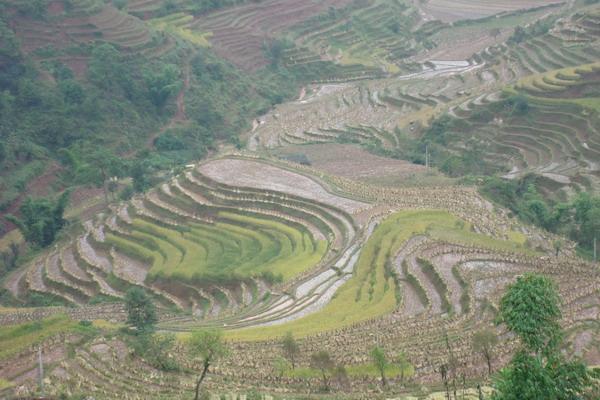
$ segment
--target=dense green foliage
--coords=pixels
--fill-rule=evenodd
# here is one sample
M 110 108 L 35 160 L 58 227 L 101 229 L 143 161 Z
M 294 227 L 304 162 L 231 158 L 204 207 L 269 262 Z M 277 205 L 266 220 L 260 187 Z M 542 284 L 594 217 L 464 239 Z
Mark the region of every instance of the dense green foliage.
M 32 180 L 40 176 L 52 164 L 51 175 L 59 175 L 55 189 L 84 184 L 104 187 L 107 199 L 108 180 L 113 177 L 132 176 L 134 190 L 142 191 L 152 185 L 155 173 L 203 157 L 216 140 L 228 140 L 240 146 L 238 133 L 249 128 L 249 121 L 294 94 L 304 71 L 293 72 L 277 66 L 251 74 L 244 73 L 218 57 L 210 49 L 199 49 L 183 43 L 178 43 L 178 49 L 159 59 L 149 59 L 138 53 L 133 55 L 109 43 L 99 41 L 66 49 L 48 48 L 42 53 L 23 54 L 18 39 L 8 23 L 10 13 L 0 15 L 0 151 L 0 210 L 9 208 Z M 188 83 L 183 98 L 188 119 L 179 124 L 169 123 L 175 113 L 175 97 L 183 88 L 183 81 L 189 68 Z M 239 2 L 223 1 L 195 1 L 183 5 L 196 7 L 203 12 Z M 74 71 L 62 60 L 71 56 L 89 59 L 85 73 Z M 18 2 L 27 8 L 37 7 L 38 1 Z M 132 188 L 126 187 L 122 197 L 130 197 Z M 29 18 L 38 12 L 32 10 L 23 11 Z
M 585 253 L 591 254 L 594 238 L 600 239 L 600 198 L 584 192 L 577 195 L 572 201 L 564 202 L 550 199 L 539 191 L 539 176 L 529 175 L 517 180 L 507 180 L 493 177 L 487 178 L 481 190 L 487 197 L 508 208 L 523 220 L 540 226 L 552 232 L 566 235 L 577 242 Z
M 57 234 L 66 222 L 63 217 L 64 211 L 67 205 L 70 194 L 67 190 L 58 199 L 54 200 L 47 198 L 27 198 L 20 207 L 21 219 L 11 215 L 6 217 L 18 226 L 22 233 L 24 238 L 30 243 L 41 247 L 45 247 L 51 244 L 55 239 Z
M 383 387 L 387 386 L 387 382 L 385 374 L 386 369 L 389 364 L 387 358 L 383 349 L 379 346 L 375 346 L 371 351 L 370 355 L 374 366 L 380 374 L 381 379 Z
M 526 349 L 533 352 L 540 353 L 556 349 L 560 331 L 559 319 L 561 315 L 559 305 L 560 301 L 553 282 L 549 279 L 538 275 L 529 274 L 519 277 L 515 283 L 511 285 L 501 300 L 500 309 L 500 317 L 507 325 L 509 329 L 518 335 Z
M 138 287 L 132 287 L 127 292 L 125 298 L 125 304 L 128 316 L 127 321 L 128 324 L 135 328 L 138 333 L 145 334 L 154 330 L 154 325 L 158 319 L 156 311 L 156 308 L 151 299 L 144 290 Z
M 295 367 L 295 362 L 296 358 L 299 354 L 300 350 L 299 346 L 293 336 L 292 332 L 287 332 L 282 341 L 282 345 L 284 354 L 286 358 L 290 363 L 293 370 Z
M 585 365 L 577 360 L 566 360 L 560 350 L 562 332 L 558 322 L 561 315 L 559 307 L 559 299 L 553 283 L 547 278 L 532 274 L 527 274 L 509 287 L 501 302 L 500 314 L 503 322 L 520 338 L 522 345 L 513 358 L 510 364 L 501 371 L 495 382 L 494 400 L 535 400 L 539 399 L 558 400 L 571 400 L 587 398 L 586 394 L 593 384 Z
M 127 338 L 129 346 L 134 350 L 135 354 L 142 358 L 154 367 L 164 371 L 178 371 L 180 367 L 177 361 L 172 354 L 176 341 L 175 334 L 155 334 L 145 333 Z

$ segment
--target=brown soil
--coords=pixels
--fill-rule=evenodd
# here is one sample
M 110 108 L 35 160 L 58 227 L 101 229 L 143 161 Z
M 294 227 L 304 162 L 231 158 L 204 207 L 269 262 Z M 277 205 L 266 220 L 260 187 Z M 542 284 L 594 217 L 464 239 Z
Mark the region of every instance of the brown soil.
M 199 171 L 210 178 L 225 184 L 244 187 L 252 187 L 260 189 L 271 190 L 287 193 L 328 204 L 352 213 L 364 208 L 367 204 L 332 194 L 318 182 L 306 176 L 299 174 L 264 163 L 247 160 L 233 159 L 219 159 L 200 165 Z
M 346 0 L 299 1 L 295 0 L 268 0 L 258 3 L 254 2 L 201 16 L 194 24 L 195 29 L 204 32 L 212 32 L 211 43 L 216 53 L 230 61 L 241 68 L 252 71 L 267 65 L 268 61 L 264 54 L 263 48 L 265 40 L 267 41 L 277 33 L 319 14 L 326 12 L 331 7 L 341 8 L 351 2 Z
M 402 160 L 398 160 L 376 156 L 356 146 L 348 144 L 335 144 L 330 144 L 291 146 L 278 151 L 281 154 L 288 154 L 301 153 L 306 155 L 313 168 L 324 171 L 330 174 L 358 180 L 371 181 L 375 178 L 379 180 L 392 177 L 399 179 L 406 178 L 426 171 L 425 167 Z
M 523 1 L 512 0 L 500 2 L 492 0 L 430 0 L 424 3 L 419 2 L 422 10 L 428 17 L 438 19 L 447 22 L 452 22 L 460 20 L 481 18 L 500 13 L 533 8 L 551 4 L 556 4 L 561 2 L 557 0 L 521 0 Z

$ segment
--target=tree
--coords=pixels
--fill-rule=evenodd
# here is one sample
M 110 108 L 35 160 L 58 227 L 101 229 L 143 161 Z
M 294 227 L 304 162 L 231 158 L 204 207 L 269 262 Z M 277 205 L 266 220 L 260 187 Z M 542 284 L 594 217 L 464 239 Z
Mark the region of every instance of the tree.
M 95 47 L 92 51 L 88 69 L 87 71 L 89 79 L 99 87 L 106 89 L 109 89 L 116 84 L 118 77 L 123 70 L 121 55 L 115 47 L 107 43 L 105 43 Z
M 141 159 L 134 161 L 131 167 L 130 171 L 130 175 L 133 181 L 133 187 L 136 192 L 142 192 L 146 190 L 151 185 L 150 176 L 150 168 L 147 162 Z
M 331 371 L 335 366 L 334 362 L 331 358 L 329 353 L 325 350 L 321 350 L 312 354 L 310 360 L 310 364 L 312 368 L 317 369 L 321 372 L 323 382 L 323 386 L 325 390 L 329 390 L 329 378 Z
M 7 272 L 11 271 L 17 267 L 17 263 L 19 256 L 19 245 L 12 241 L 9 245 L 9 249 L 0 253 L 0 261 L 3 263 L 0 266 L 0 275 L 4 275 Z
M 501 30 L 498 28 L 491 28 L 489 32 L 489 35 L 494 38 L 495 41 L 500 34 L 501 34 Z
M 577 360 L 566 360 L 560 350 L 562 334 L 558 321 L 561 315 L 558 307 L 559 299 L 553 283 L 548 278 L 533 274 L 526 274 L 509 287 L 500 303 L 500 318 L 520 339 L 522 346 L 516 353 L 508 366 L 502 369 L 494 384 L 495 389 L 493 400 L 535 400 L 540 399 L 563 400 L 579 400 L 592 385 L 592 381 L 585 365 Z
M 342 364 L 338 364 L 333 370 L 332 374 L 332 378 L 335 383 L 337 387 L 343 390 L 344 388 L 348 388 L 350 383 L 348 376 L 347 370 L 346 369 Z
M 384 388 L 387 386 L 387 382 L 385 374 L 385 371 L 388 366 L 388 362 L 384 351 L 381 347 L 375 346 L 372 350 L 370 354 L 372 359 L 373 364 L 379 373 L 381 377 L 382 385 Z
M 48 198 L 27 198 L 20 207 L 21 219 L 11 215 L 7 215 L 7 219 L 14 223 L 20 230 L 24 237 L 28 242 L 38 246 L 45 247 L 52 243 L 55 239 L 57 234 L 66 222 L 63 217 L 64 211 L 68 202 L 70 191 L 65 191 L 58 199 L 54 201 Z
M 553 246 L 555 250 L 555 254 L 558 258 L 558 256 L 563 246 L 563 242 L 562 241 L 557 239 L 558 240 L 553 241 Z
M 518 335 L 526 349 L 535 352 L 555 349 L 560 335 L 560 328 L 558 321 L 561 315 L 558 296 L 553 283 L 550 279 L 536 274 L 527 274 L 518 278 L 514 284 L 510 285 L 506 293 L 501 300 L 500 309 L 500 317 L 507 325 L 509 329 Z
M 496 334 L 493 330 L 489 329 L 485 329 L 475 333 L 473 337 L 473 350 L 483 355 L 487 363 L 488 369 L 488 375 L 491 375 L 492 371 L 492 356 L 493 348 L 498 344 L 498 338 Z
M 398 355 L 396 363 L 397 364 L 400 371 L 400 378 L 401 382 L 404 382 L 406 376 L 406 372 L 411 368 L 411 364 L 406 355 L 403 351 Z
M 299 354 L 300 350 L 298 345 L 296 341 L 291 332 L 287 332 L 282 341 L 282 344 L 284 355 L 290 362 L 293 369 L 295 369 L 295 357 Z
M 274 375 L 277 376 L 278 380 L 281 380 L 283 377 L 292 367 L 289 361 L 286 359 L 282 357 L 277 357 L 273 362 L 273 367 Z
M 152 332 L 154 329 L 154 325 L 158 320 L 155 306 L 151 299 L 144 290 L 138 287 L 132 287 L 127 292 L 125 298 L 125 303 L 128 316 L 127 323 L 136 328 L 138 334 L 142 333 Z
M 108 182 L 111 177 L 119 175 L 122 170 L 122 165 L 121 161 L 105 148 L 99 148 L 90 155 L 90 163 L 97 176 L 94 181 L 98 186 L 102 186 L 106 205 L 109 203 L 108 192 Z
M 150 99 L 155 106 L 160 109 L 164 106 L 169 96 L 179 91 L 181 87 L 181 82 L 179 79 L 179 70 L 175 64 L 166 64 L 159 68 L 152 68 L 145 71 L 144 78 L 148 91 Z
M 202 371 L 197 380 L 195 388 L 195 395 L 194 400 L 199 400 L 200 387 L 202 383 L 209 371 L 210 366 L 219 359 L 224 357 L 229 353 L 223 341 L 221 331 L 208 329 L 206 330 L 199 330 L 192 333 L 188 343 L 189 351 L 194 358 L 199 359 L 202 366 Z
M 165 371 L 176 371 L 180 369 L 176 359 L 171 354 L 176 342 L 175 334 L 153 334 L 149 332 L 141 334 L 137 335 L 131 340 L 130 345 L 138 356 L 142 357 L 149 363 L 156 368 Z

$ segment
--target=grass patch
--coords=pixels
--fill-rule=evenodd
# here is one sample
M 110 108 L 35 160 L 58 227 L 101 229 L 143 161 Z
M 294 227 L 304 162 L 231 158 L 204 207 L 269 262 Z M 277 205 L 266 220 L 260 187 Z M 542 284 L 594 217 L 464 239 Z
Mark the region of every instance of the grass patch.
M 72 333 L 91 334 L 95 332 L 95 328 L 91 326 L 84 326 L 64 315 L 57 315 L 38 321 L 11 326 L 0 327 L 0 360 L 5 359 L 47 339 L 58 334 L 67 333 Z
M 2 378 L 0 378 L 0 391 L 8 389 L 14 386 L 14 383 L 11 382 Z
M 358 378 L 366 377 L 375 378 L 379 378 L 381 373 L 370 363 L 366 363 L 364 364 L 358 364 L 345 366 L 347 373 L 349 377 Z M 321 378 L 321 373 L 319 370 L 306 367 L 299 367 L 301 368 L 296 368 L 287 372 L 285 376 L 296 378 Z M 391 364 L 386 367 L 385 374 L 388 379 L 392 379 L 401 376 L 401 371 L 398 365 Z M 407 378 L 414 374 L 414 368 L 410 366 L 404 370 L 404 377 Z

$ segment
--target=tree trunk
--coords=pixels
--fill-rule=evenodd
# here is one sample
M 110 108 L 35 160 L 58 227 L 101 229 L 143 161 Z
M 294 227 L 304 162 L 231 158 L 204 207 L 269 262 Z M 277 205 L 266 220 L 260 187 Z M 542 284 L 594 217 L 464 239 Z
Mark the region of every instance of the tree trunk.
M 491 359 L 491 355 L 487 352 L 486 351 L 485 356 L 487 362 L 488 368 L 488 376 L 491 376 L 492 372 Z
M 387 381 L 385 375 L 385 373 L 382 369 L 381 374 L 382 384 L 384 388 L 387 387 Z
M 204 363 L 204 367 L 202 373 L 199 378 L 196 385 L 195 390 L 195 395 L 194 400 L 198 400 L 199 396 L 199 392 L 200 386 L 206 375 L 208 371 L 210 364 L 210 363 L 205 361 Z
M 329 390 L 329 384 L 325 370 L 322 370 L 322 376 L 325 390 Z

